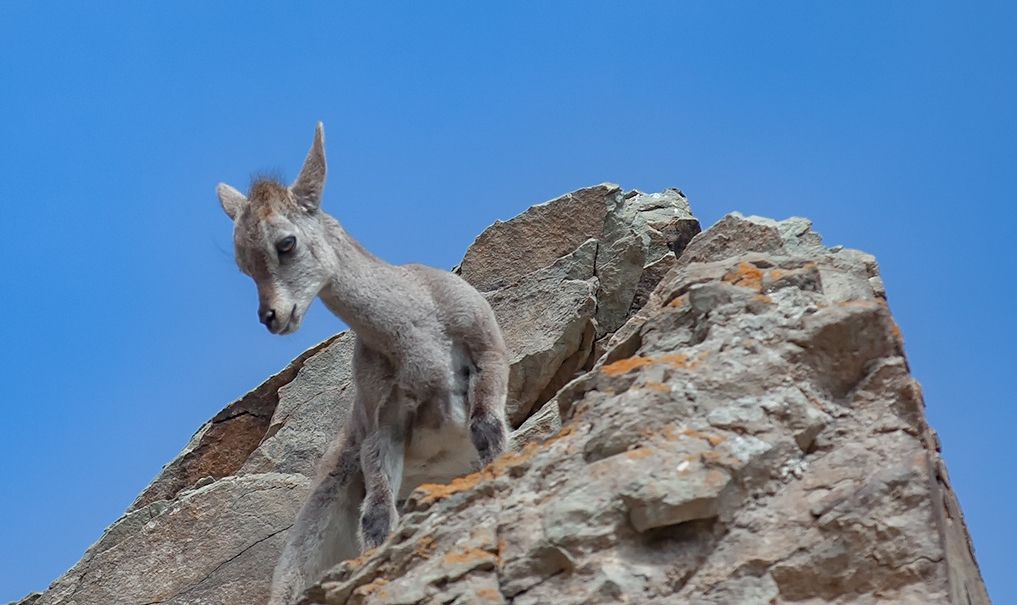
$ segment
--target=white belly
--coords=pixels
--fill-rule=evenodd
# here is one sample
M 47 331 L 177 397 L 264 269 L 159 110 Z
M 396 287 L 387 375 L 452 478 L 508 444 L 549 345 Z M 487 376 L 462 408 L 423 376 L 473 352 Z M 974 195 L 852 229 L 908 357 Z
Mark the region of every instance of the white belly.
M 469 473 L 478 467 L 479 460 L 471 439 L 467 423 L 463 422 L 447 423 L 439 429 L 432 429 L 420 427 L 415 428 L 405 456 L 403 479 L 398 499 L 404 499 L 414 489 L 422 483 L 447 483 L 455 478 Z

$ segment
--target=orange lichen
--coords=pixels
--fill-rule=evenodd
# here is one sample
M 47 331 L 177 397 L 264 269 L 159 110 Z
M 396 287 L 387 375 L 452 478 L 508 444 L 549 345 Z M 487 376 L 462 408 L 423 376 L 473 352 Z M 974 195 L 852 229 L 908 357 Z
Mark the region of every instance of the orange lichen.
M 722 280 L 736 286 L 758 290 L 762 289 L 763 281 L 763 273 L 760 269 L 749 263 L 742 261 L 736 268 L 729 271 L 722 277 Z
M 659 362 L 664 363 L 679 368 L 684 368 L 689 366 L 689 360 L 688 356 L 681 354 L 667 354 L 658 358 Z
M 728 483 L 730 478 L 727 474 L 716 469 L 712 469 L 705 474 L 705 481 L 710 484 L 721 485 Z
M 626 457 L 632 460 L 636 460 L 645 458 L 653 455 L 652 449 L 645 447 L 638 447 L 638 448 L 626 451 L 625 454 Z
M 708 442 L 712 446 L 716 446 L 723 442 L 725 438 L 693 429 L 685 429 L 682 434 L 686 436 L 702 439 Z
M 488 467 L 495 476 L 501 475 L 514 468 L 526 462 L 534 456 L 540 448 L 540 444 L 531 442 L 525 445 L 519 452 L 507 451 L 493 461 Z
M 856 307 L 871 308 L 874 306 L 879 306 L 881 303 L 875 300 L 869 299 L 853 299 L 837 302 L 836 305 L 842 307 Z
M 644 428 L 640 433 L 647 439 L 651 439 L 660 438 L 666 441 L 674 441 L 680 438 L 681 435 L 676 431 L 673 425 L 667 425 L 660 427 Z
M 606 365 L 601 368 L 601 371 L 608 376 L 618 376 L 633 370 L 653 364 L 654 360 L 647 357 L 629 357 Z
M 668 393 L 671 391 L 671 387 L 668 385 L 663 383 L 650 381 L 643 385 L 644 388 L 652 390 L 663 393 Z
M 500 538 L 497 543 L 496 561 L 499 567 L 503 564 L 504 553 L 508 545 L 507 540 Z
M 656 357 L 649 357 L 635 356 L 619 360 L 610 364 L 603 366 L 600 370 L 605 374 L 612 377 L 621 375 L 637 369 L 651 365 L 662 364 L 669 365 L 678 369 L 694 368 L 706 354 L 699 355 L 695 361 L 690 361 L 687 355 L 681 354 L 666 354 Z
M 546 439 L 541 444 L 533 444 L 535 450 L 538 449 L 545 449 L 554 443 L 570 436 L 575 433 L 575 424 L 570 424 L 565 426 L 554 435 Z M 525 447 L 523 451 L 527 451 Z
M 386 592 L 381 590 L 389 581 L 384 578 L 380 577 L 367 584 L 357 587 L 353 592 L 359 596 L 366 596 L 377 593 L 380 596 L 385 596 Z
M 785 272 L 778 269 L 771 269 L 767 274 L 768 279 L 772 281 L 776 281 L 785 275 Z
M 668 306 L 674 308 L 680 308 L 684 306 L 686 301 L 685 300 L 686 297 L 684 295 L 675 298 L 668 303 Z
M 719 462 L 722 457 L 718 452 L 711 450 L 709 451 L 703 452 L 699 455 L 704 462 Z
M 534 443 L 529 443 L 519 452 L 510 451 L 501 455 L 484 468 L 479 471 L 454 479 L 448 484 L 425 483 L 415 488 L 423 493 L 422 504 L 429 504 L 457 493 L 472 489 L 484 482 L 505 474 L 513 468 L 518 466 L 533 457 L 541 445 Z
M 433 536 L 426 535 L 417 541 L 415 548 L 415 555 L 421 558 L 426 559 L 430 557 L 434 550 L 435 545 Z
M 422 499 L 422 503 L 427 504 L 450 496 L 457 493 L 471 489 L 486 480 L 494 479 L 494 475 L 487 469 L 483 469 L 474 473 L 453 479 L 449 484 L 443 484 L 425 483 L 420 485 L 416 489 L 425 495 Z
M 447 565 L 462 564 L 470 564 L 488 560 L 492 561 L 496 561 L 496 556 L 489 552 L 475 548 L 469 548 L 459 552 L 454 552 L 446 554 L 443 558 L 443 563 Z
M 497 590 L 492 588 L 482 588 L 475 592 L 476 596 L 482 598 L 486 600 L 499 601 L 503 600 L 501 593 Z
M 365 563 L 379 552 L 380 546 L 368 550 L 362 553 L 357 557 L 348 561 L 349 565 L 353 568 L 358 568 L 364 565 Z

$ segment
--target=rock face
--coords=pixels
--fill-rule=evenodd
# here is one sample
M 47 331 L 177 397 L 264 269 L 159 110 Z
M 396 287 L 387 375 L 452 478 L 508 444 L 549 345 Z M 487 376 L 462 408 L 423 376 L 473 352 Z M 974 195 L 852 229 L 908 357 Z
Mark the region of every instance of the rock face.
M 601 184 L 532 208 L 510 221 L 493 225 L 473 243 L 457 271 L 484 292 L 495 309 L 513 354 L 509 406 L 515 449 L 481 471 L 444 485 L 422 485 L 407 499 L 399 529 L 382 547 L 330 570 L 300 601 L 306 604 L 585 603 L 988 603 L 957 501 L 949 485 L 934 432 L 926 425 L 920 388 L 909 374 L 900 333 L 890 315 L 874 258 L 858 251 L 827 248 L 803 218 L 779 222 L 732 214 L 701 235 L 684 196 L 677 189 L 650 195 Z M 23 604 L 261 604 L 281 544 L 307 489 L 314 464 L 350 410 L 349 364 L 352 338 L 344 334 L 326 341 L 209 421 L 72 570 Z

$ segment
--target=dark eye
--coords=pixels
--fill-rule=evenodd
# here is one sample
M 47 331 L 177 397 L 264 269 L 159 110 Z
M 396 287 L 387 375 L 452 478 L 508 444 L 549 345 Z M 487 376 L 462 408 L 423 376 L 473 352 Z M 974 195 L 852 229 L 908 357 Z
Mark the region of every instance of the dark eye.
M 295 248 L 296 240 L 295 236 L 288 236 L 277 241 L 275 246 L 277 251 L 280 255 L 289 253 Z

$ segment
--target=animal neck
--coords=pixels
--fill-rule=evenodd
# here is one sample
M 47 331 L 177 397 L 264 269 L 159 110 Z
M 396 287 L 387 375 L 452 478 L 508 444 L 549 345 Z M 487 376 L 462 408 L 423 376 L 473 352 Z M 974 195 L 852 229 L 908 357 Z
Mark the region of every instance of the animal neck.
M 393 284 L 399 280 L 397 268 L 375 256 L 365 249 L 344 230 L 332 217 L 325 215 L 327 242 L 333 256 L 333 269 L 329 279 L 320 293 L 320 297 L 326 306 L 352 328 L 362 338 L 369 340 L 383 338 L 395 328 L 389 311 L 395 307 Z

